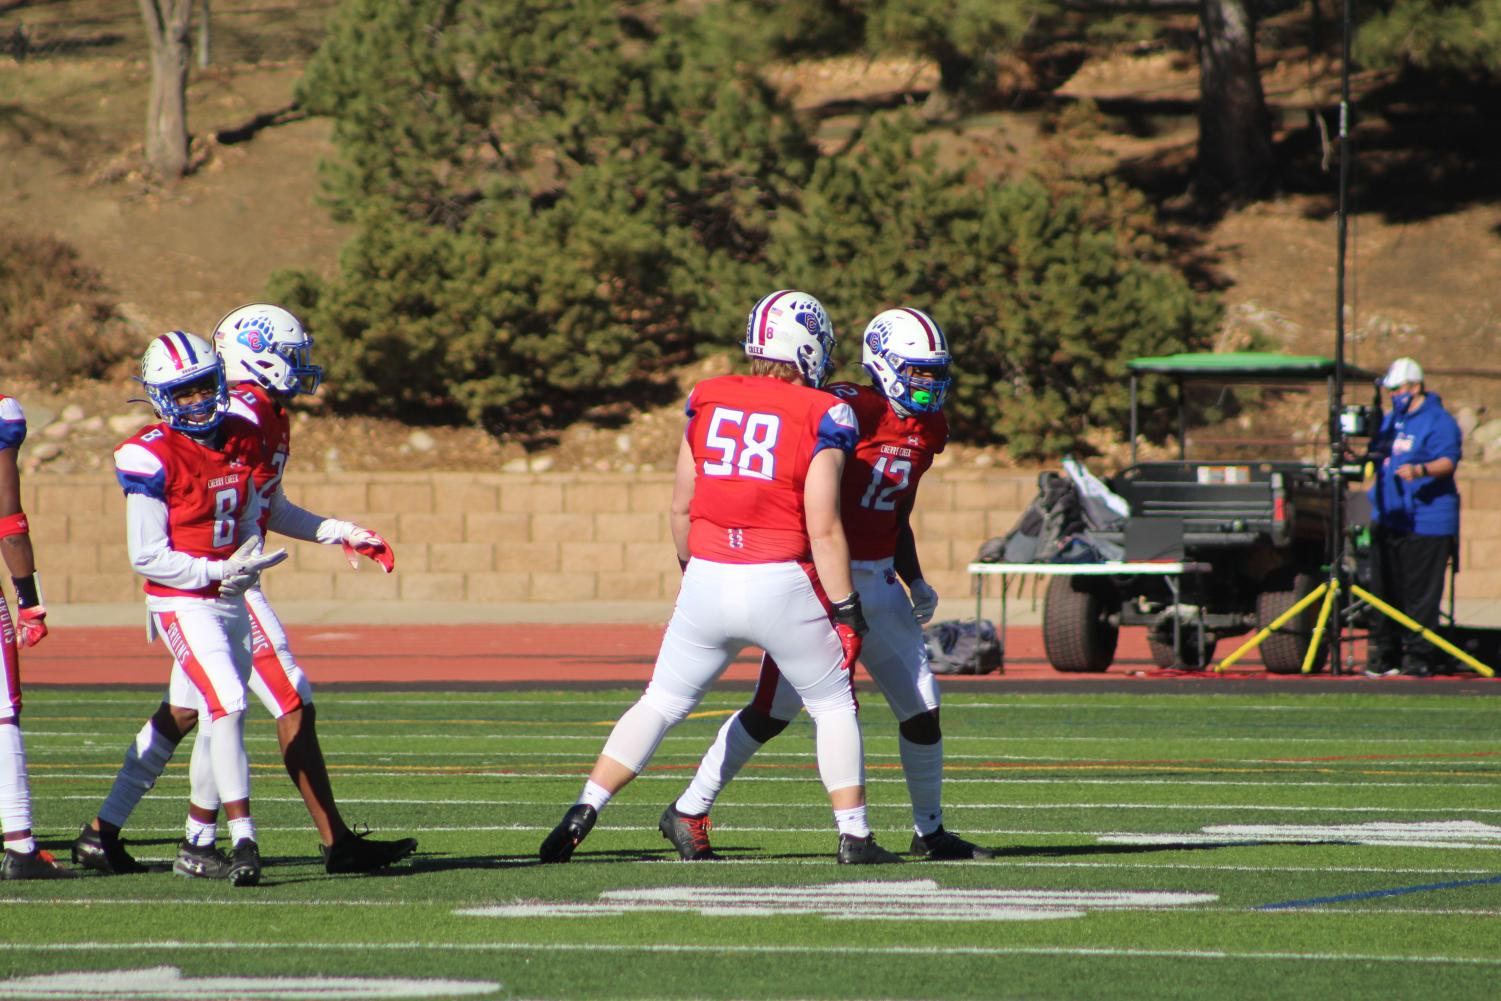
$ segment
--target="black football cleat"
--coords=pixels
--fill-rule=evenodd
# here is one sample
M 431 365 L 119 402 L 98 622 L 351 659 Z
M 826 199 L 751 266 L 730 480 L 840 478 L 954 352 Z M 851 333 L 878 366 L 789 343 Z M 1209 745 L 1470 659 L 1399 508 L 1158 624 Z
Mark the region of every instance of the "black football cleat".
M 60 867 L 49 852 L 37 850 L 27 853 L 18 852 L 8 848 L 3 851 L 3 861 L 0 861 L 0 880 L 31 880 L 76 878 L 78 874 L 71 870 Z
M 837 857 L 838 864 L 885 864 L 900 863 L 904 860 L 898 855 L 883 848 L 876 843 L 873 834 L 862 838 L 846 834 L 840 834 Z
M 681 813 L 674 804 L 669 804 L 659 820 L 659 829 L 663 836 L 673 844 L 684 861 L 714 860 L 719 858 L 712 849 L 708 835 L 712 823 L 708 815 L 692 816 Z
M 946 861 L 989 859 L 996 857 L 993 850 L 974 844 L 946 830 L 941 826 L 933 833 L 927 836 L 914 834 L 909 852 L 929 860 Z
M 107 874 L 137 874 L 150 872 L 151 868 L 135 860 L 125 849 L 124 840 L 115 835 L 96 830 L 86 823 L 71 846 L 71 857 L 73 862 L 86 868 Z
M 540 861 L 545 864 L 568 862 L 575 849 L 589 833 L 597 819 L 597 810 L 587 804 L 579 803 L 568 809 L 559 825 L 543 840 L 539 850 Z
M 185 840 L 180 843 L 177 856 L 173 864 L 172 870 L 175 875 L 186 877 L 218 880 L 229 879 L 232 868 L 231 860 L 212 845 L 198 846 Z
M 258 885 L 261 878 L 261 863 L 257 843 L 249 838 L 243 838 L 235 844 L 231 854 L 227 877 L 230 884 L 237 887 Z
M 386 867 L 412 854 L 418 846 L 417 839 L 410 838 L 388 841 L 378 840 L 351 831 L 332 845 L 321 847 L 326 873 L 333 874 L 366 873 Z

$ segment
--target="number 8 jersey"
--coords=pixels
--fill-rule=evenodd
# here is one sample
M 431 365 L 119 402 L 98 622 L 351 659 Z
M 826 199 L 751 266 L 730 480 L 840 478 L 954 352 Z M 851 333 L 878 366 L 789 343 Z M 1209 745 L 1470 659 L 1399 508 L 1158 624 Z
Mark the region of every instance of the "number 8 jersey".
M 901 514 L 912 506 L 920 477 L 930 468 L 934 456 L 944 450 L 950 430 L 943 412 L 925 413 L 903 418 L 894 411 L 884 395 L 872 387 L 837 382 L 825 388 L 851 406 L 859 428 L 859 442 L 845 468 L 841 485 L 841 516 L 852 560 L 866 561 L 890 559 L 894 557 Z
M 812 388 L 762 376 L 729 375 L 710 379 L 696 385 L 688 398 L 686 436 L 695 464 L 694 493 L 690 508 L 689 550 L 692 556 L 713 562 L 752 564 L 810 560 L 811 554 L 803 502 L 804 481 L 813 456 L 830 446 L 848 452 L 854 447 L 857 433 L 853 412 L 841 399 Z
M 247 509 L 254 505 L 250 466 L 262 447 L 252 428 L 232 416 L 221 424 L 222 450 L 211 448 L 160 423 L 144 428 L 115 449 L 116 478 L 126 495 L 140 495 L 165 505 L 165 540 L 155 536 L 161 530 L 142 525 L 128 525 L 128 532 L 149 534 L 153 550 L 167 549 L 179 557 L 136 568 L 145 578 L 144 591 L 149 595 L 161 597 L 177 596 L 212 597 L 218 594 L 219 582 L 208 578 L 203 561 L 228 559 L 243 540 Z

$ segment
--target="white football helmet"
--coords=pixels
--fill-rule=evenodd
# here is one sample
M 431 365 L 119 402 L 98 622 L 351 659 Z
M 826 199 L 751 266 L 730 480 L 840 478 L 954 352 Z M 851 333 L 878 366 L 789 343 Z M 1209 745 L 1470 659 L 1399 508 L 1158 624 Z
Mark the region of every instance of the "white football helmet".
M 950 357 L 945 334 L 932 318 L 920 310 L 903 307 L 883 311 L 869 322 L 863 334 L 862 364 L 879 388 L 898 412 L 904 414 L 937 412 L 941 409 L 952 380 L 949 374 Z
M 833 327 L 822 304 L 813 295 L 793 290 L 781 290 L 763 297 L 749 314 L 744 349 L 747 356 L 794 363 L 810 385 L 820 388 L 832 370 L 835 341 Z
M 260 302 L 237 308 L 220 320 L 214 331 L 214 348 L 224 361 L 227 376 L 232 382 L 252 381 L 273 392 L 289 395 L 314 392 L 322 379 L 322 368 L 311 364 L 312 340 L 295 315 L 281 307 Z
M 206 340 L 196 335 L 182 331 L 172 331 L 153 338 L 143 355 L 139 380 L 143 384 L 149 400 L 163 421 L 176 430 L 195 435 L 206 434 L 218 426 L 230 408 L 223 363 Z M 178 403 L 179 398 L 194 390 L 210 389 L 210 394 L 196 401 Z

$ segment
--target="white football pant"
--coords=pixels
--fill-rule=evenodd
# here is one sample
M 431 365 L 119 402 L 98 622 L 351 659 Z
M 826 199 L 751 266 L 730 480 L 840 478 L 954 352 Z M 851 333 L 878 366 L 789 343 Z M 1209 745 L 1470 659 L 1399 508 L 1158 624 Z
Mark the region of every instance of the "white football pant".
M 666 732 L 689 714 L 739 653 L 747 646 L 759 646 L 772 656 L 815 722 L 819 773 L 828 792 L 864 784 L 863 746 L 850 679 L 842 665 L 843 653 L 824 597 L 808 569 L 795 562 L 739 565 L 691 559 L 648 686 L 638 703 L 621 716 L 602 753 L 638 773 L 646 766 Z

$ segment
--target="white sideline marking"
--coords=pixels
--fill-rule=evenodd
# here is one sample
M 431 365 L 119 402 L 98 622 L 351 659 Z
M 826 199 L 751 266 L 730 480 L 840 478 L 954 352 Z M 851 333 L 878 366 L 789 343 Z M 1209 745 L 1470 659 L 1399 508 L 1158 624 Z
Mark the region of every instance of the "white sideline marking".
M 1212 810 L 1257 812 L 1370 813 L 1501 813 L 1501 808 L 1465 807 L 1433 807 L 1331 806 L 1220 804 L 1196 804 L 1117 802 L 1057 802 L 1033 804 L 983 803 L 952 803 L 944 805 L 944 812 L 973 811 L 1128 810 L 1193 811 Z M 487 806 L 492 807 L 557 807 L 558 799 L 480 799 L 342 798 L 338 802 L 345 805 Z M 719 804 L 715 820 L 718 828 L 723 812 L 753 809 L 803 809 L 798 803 L 737 801 Z M 299 796 L 256 795 L 256 803 L 277 803 L 300 804 L 304 802 Z M 47 797 L 53 800 L 94 801 L 101 799 L 98 795 L 65 794 Z M 653 804 L 635 804 L 654 809 Z
M 628 706 L 638 700 L 640 688 L 623 683 L 619 699 L 550 697 L 546 692 L 528 700 L 497 692 L 497 698 L 427 698 L 420 692 L 391 691 L 388 698 L 354 698 L 336 693 L 321 695 L 322 699 L 340 704 L 383 707 L 464 705 L 522 707 L 579 706 Z M 1116 710 L 1182 713 L 1181 704 L 1167 699 L 1157 702 L 1131 700 L 1122 702 L 1090 701 L 1064 701 L 1051 695 L 1012 695 L 1013 701 L 986 701 L 962 699 L 944 706 L 945 710 L 994 709 L 1026 711 L 1049 711 L 1059 709 Z M 1214 712 L 1285 713 L 1317 713 L 1322 717 L 1332 713 L 1355 713 L 1368 718 L 1373 711 L 1369 704 L 1215 704 Z M 40 704 L 87 704 L 140 706 L 148 713 L 155 707 L 150 693 L 122 693 L 118 696 L 74 696 L 51 689 L 42 689 L 32 697 Z M 1381 715 L 1466 712 L 1483 713 L 1501 711 L 1501 707 L 1485 702 L 1454 700 L 1452 705 L 1393 704 L 1380 706 Z M 709 711 L 740 709 L 746 700 L 705 700 L 698 708 Z M 39 711 L 36 718 L 46 718 Z
M 148 969 L 74 972 L 0 979 L 0 995 L 8 998 L 187 999 L 233 998 L 238 999 L 342 999 L 474 996 L 495 993 L 503 988 L 499 982 L 365 977 L 184 977 L 176 967 L 160 966 Z
M 1474 821 L 1451 821 L 1399 824 L 1376 822 L 1356 825 L 1314 826 L 1280 825 L 1230 825 L 1206 826 L 1196 833 L 1107 835 L 1099 836 L 1102 842 L 1120 844 L 1211 843 L 1248 840 L 1267 841 L 1340 841 L 1373 846 L 1472 849 L 1501 849 L 1501 828 Z
M 1178 959 L 1407 964 L 1501 967 L 1501 958 L 1436 955 L 1272 952 L 1190 949 L 1186 950 L 1072 947 L 894 945 L 862 946 L 846 943 L 830 946 L 642 943 L 634 944 L 504 942 L 461 943 L 416 941 L 404 942 L 208 942 L 163 940 L 114 943 L 25 943 L 29 952 L 204 951 L 366 951 L 426 953 L 447 952 L 678 954 L 714 956 L 734 955 L 911 956 L 919 958 L 1033 956 L 1139 959 Z
M 595 903 L 520 903 L 455 909 L 461 916 L 519 918 L 546 917 L 613 917 L 642 912 L 694 913 L 719 917 L 766 917 L 792 915 L 818 915 L 826 918 L 895 921 L 917 920 L 955 922 L 1011 920 L 1046 920 L 1081 917 L 1091 910 L 1138 910 L 1209 904 L 1218 900 L 1217 895 L 1147 891 L 1096 891 L 944 889 L 934 880 L 833 883 L 802 887 L 664 887 L 603 891 Z

